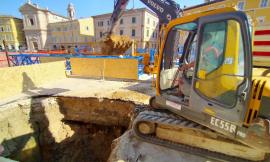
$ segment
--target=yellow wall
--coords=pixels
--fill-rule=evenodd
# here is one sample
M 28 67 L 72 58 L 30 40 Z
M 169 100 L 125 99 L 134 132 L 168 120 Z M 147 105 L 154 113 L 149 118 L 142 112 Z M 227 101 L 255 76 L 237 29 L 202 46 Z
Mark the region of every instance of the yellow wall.
M 72 46 L 74 47 L 75 45 L 79 46 L 84 45 L 88 45 L 93 42 L 94 42 L 94 27 L 93 18 L 85 18 L 83 19 L 79 19 L 61 22 L 51 23 L 48 25 L 48 29 L 50 34 L 47 36 L 51 39 L 47 39 L 46 44 L 46 48 L 52 50 L 54 45 L 56 45 L 57 49 L 61 49 L 61 46 L 64 46 L 67 50 L 68 46 Z M 87 29 L 88 26 L 88 31 Z
M 229 7 L 237 7 L 237 6 L 239 2 L 243 2 L 245 3 L 244 7 L 244 11 L 252 18 L 254 23 L 255 23 L 255 27 L 259 27 L 263 25 L 270 25 L 270 13 L 269 15 L 270 7 L 270 2 L 268 3 L 268 7 L 262 8 L 260 6 L 261 0 L 226 0 L 220 2 L 214 3 L 200 7 L 189 9 L 188 8 L 185 10 L 185 14 L 190 14 L 204 11 L 211 10 L 218 8 Z M 263 23 L 259 23 L 257 20 L 258 16 L 259 18 L 260 16 L 264 16 L 265 18 L 265 22 Z
M 3 26 L 4 28 L 4 32 L 0 32 L 0 42 L 1 40 L 0 44 L 2 44 L 2 39 L 1 39 L 3 36 L 5 40 L 7 44 L 8 45 L 14 45 L 14 47 L 18 50 L 19 45 L 23 45 L 24 46 L 26 45 L 24 32 L 23 31 L 23 23 L 21 19 L 16 18 L 8 16 L 0 16 L 0 26 Z M 12 38 L 12 40 L 10 40 L 6 37 L 8 36 L 11 36 Z M 10 30 L 11 31 L 7 31 L 7 26 L 9 26 Z
M 2 99 L 16 95 L 20 93 L 22 93 L 34 88 L 34 87 L 38 87 L 43 84 L 61 79 L 66 78 L 64 62 L 62 61 L 58 61 L 60 62 L 54 62 L 41 64 L 37 64 L 28 66 L 20 66 L 4 68 L 0 68 L 0 99 Z
M 94 23 L 93 18 L 88 18 L 86 19 L 79 19 L 78 22 L 79 20 L 80 30 L 80 34 L 85 35 L 89 35 L 94 36 Z M 88 30 L 86 29 L 87 25 L 89 27 Z
M 86 77 L 100 77 L 111 78 L 128 79 L 132 79 L 137 80 L 138 78 L 138 61 L 135 59 L 101 59 L 99 58 L 95 59 L 75 58 L 71 58 L 72 75 Z
M 264 7 L 261 7 L 261 0 L 225 0 L 223 1 L 214 3 L 206 5 L 198 6 L 194 6 L 194 8 L 186 8 L 184 12 L 185 15 L 188 15 L 205 11 L 212 10 L 219 8 L 228 7 L 237 7 L 240 2 L 244 2 L 244 6 L 243 10 L 248 16 L 248 17 L 252 19 L 251 25 L 253 29 L 253 31 L 264 30 L 270 30 L 270 1 L 268 1 L 268 6 Z M 269 66 L 270 62 L 269 56 L 253 56 L 253 65 L 260 66 Z M 265 35 L 254 35 L 255 32 L 253 32 L 253 41 L 269 41 L 270 37 L 269 38 L 269 34 Z M 270 47 L 266 46 L 254 46 L 252 50 L 257 52 L 261 51 L 266 52 L 270 52 Z M 258 21 L 262 18 L 265 20 L 262 22 Z

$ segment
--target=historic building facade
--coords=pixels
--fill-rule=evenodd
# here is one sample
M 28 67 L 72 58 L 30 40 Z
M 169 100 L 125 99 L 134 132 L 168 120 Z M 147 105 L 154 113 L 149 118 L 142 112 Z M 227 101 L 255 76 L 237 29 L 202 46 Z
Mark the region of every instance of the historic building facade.
M 141 8 L 137 9 L 132 9 L 125 11 L 118 23 L 116 29 L 115 34 L 124 35 L 128 36 L 133 39 L 137 43 L 137 47 L 140 48 L 144 48 L 147 46 L 151 48 L 157 48 L 157 43 L 159 31 L 158 28 L 159 23 L 158 18 L 154 13 L 149 10 L 145 8 Z M 105 14 L 94 16 L 93 15 L 94 20 L 95 36 L 96 41 L 101 41 L 104 36 L 109 29 L 111 24 L 110 25 L 110 21 L 111 13 L 107 14 Z
M 69 19 L 68 18 L 57 14 L 52 12 L 47 9 L 40 8 L 37 4 L 33 4 L 29 1 L 19 8 L 19 10 L 23 17 L 23 31 L 24 29 L 27 45 L 29 50 L 33 51 L 34 50 L 41 50 L 45 48 L 46 40 L 47 42 L 48 28 L 48 24 L 51 23 L 67 21 Z
M 24 33 L 22 29 L 23 29 L 23 23 L 22 19 L 17 18 L 10 16 L 1 15 L 0 18 L 0 51 L 3 50 L 4 50 L 3 40 L 7 41 L 6 42 L 6 45 L 9 50 L 18 50 L 22 47 L 26 47 L 26 43 Z
M 85 18 L 81 19 L 77 19 L 61 22 L 52 23 L 48 24 L 48 33 L 46 45 L 46 49 L 52 50 L 61 49 L 66 49 L 77 46 L 79 47 L 84 46 L 90 46 L 91 43 L 95 41 L 94 32 L 94 23 L 93 18 Z

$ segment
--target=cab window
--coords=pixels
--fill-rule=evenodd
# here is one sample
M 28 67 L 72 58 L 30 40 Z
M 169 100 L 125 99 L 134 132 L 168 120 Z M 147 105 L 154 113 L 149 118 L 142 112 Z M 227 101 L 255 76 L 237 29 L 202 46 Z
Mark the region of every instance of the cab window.
M 222 21 L 224 22 L 210 23 L 212 24 L 206 24 L 203 30 L 203 36 L 201 46 L 200 55 L 199 70 L 204 70 L 207 74 L 213 71 L 222 65 L 224 49 L 225 48 L 226 30 L 226 22 Z
M 161 90 L 165 90 L 170 89 L 177 86 L 178 85 L 174 85 L 175 82 L 174 81 L 176 77 L 178 68 L 179 66 L 179 61 L 183 52 L 185 43 L 187 40 L 190 32 L 196 30 L 197 26 L 197 24 L 193 22 L 190 23 L 177 25 L 170 30 L 167 36 L 166 42 L 164 47 L 161 67 L 160 78 L 160 88 Z
M 244 79 L 244 58 L 245 52 L 243 47 L 243 43 L 242 34 L 239 22 L 235 20 L 227 20 L 219 22 L 205 24 L 202 29 L 202 33 L 200 33 L 199 55 L 196 73 L 195 90 L 200 94 L 206 97 L 210 100 L 215 100 L 216 102 L 228 107 L 232 107 L 237 101 L 237 97 L 238 87 L 243 83 Z

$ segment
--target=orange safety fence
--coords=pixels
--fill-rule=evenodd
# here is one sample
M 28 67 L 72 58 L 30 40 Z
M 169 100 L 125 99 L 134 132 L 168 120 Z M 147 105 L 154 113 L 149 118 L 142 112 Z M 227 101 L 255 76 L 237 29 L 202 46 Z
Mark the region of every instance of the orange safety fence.
M 24 52 L 24 54 L 67 54 L 67 50 L 40 50 L 36 52 Z

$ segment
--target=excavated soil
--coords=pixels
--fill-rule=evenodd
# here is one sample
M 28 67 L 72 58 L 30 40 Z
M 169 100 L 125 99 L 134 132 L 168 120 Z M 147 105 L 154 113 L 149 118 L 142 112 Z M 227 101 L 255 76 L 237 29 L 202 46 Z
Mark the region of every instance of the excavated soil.
M 135 105 L 131 102 L 127 102 L 119 100 L 102 99 L 92 98 L 58 97 L 39 97 L 24 101 L 20 101 L 6 105 L 0 110 L 0 143 L 5 147 L 4 156 L 14 160 L 32 162 L 42 161 L 59 162 L 99 162 L 107 161 L 111 151 L 111 145 L 113 140 L 119 137 L 128 129 L 133 113 Z
M 105 38 L 101 44 L 101 50 L 103 55 L 123 55 L 132 45 L 132 40 L 127 36 L 112 35 L 109 37 Z
M 107 161 L 111 151 L 111 145 L 113 140 L 121 136 L 123 132 L 127 129 L 123 127 L 114 127 L 104 126 L 92 124 L 88 124 L 77 122 L 66 122 L 64 123 L 70 126 L 70 128 L 76 133 L 72 137 L 68 138 L 60 143 L 43 143 L 41 146 L 42 161 L 68 162 L 78 162 L 76 161 L 85 162 L 103 162 Z

